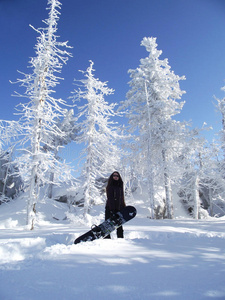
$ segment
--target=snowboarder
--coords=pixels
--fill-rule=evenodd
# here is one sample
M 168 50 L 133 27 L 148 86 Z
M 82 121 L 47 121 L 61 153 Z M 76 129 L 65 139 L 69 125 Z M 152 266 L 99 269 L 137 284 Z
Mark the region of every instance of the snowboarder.
M 124 193 L 123 182 L 119 172 L 115 171 L 110 175 L 106 189 L 107 198 L 105 210 L 105 220 L 107 220 L 110 216 L 119 211 L 126 206 L 124 197 Z M 117 237 L 119 238 L 123 238 L 123 228 L 121 225 L 117 230 Z M 110 235 L 109 235 L 104 238 L 111 238 Z

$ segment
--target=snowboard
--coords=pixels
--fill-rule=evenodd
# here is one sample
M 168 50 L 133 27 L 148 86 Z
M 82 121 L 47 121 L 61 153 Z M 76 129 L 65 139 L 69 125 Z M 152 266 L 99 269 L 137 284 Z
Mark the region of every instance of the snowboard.
M 137 212 L 135 207 L 131 206 L 126 206 L 120 211 L 114 214 L 109 218 L 99 225 L 98 226 L 94 225 L 92 226 L 91 230 L 87 232 L 79 237 L 74 241 L 74 244 L 77 244 L 81 242 L 92 241 L 96 239 L 103 238 L 104 238 L 108 235 L 113 231 L 122 225 L 135 217 Z

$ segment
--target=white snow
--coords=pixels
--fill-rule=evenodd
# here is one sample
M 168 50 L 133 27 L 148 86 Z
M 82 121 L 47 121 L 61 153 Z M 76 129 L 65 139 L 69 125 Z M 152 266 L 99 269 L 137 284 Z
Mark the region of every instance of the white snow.
M 17 201 L 0 206 L 0 300 L 7 300 L 66 300 L 77 299 L 82 300 L 149 299 L 164 300 L 189 299 L 193 300 L 208 299 L 225 299 L 225 218 L 217 219 L 213 218 L 201 220 L 184 219 L 164 220 L 152 220 L 147 217 L 149 212 L 140 201 L 128 204 L 136 206 L 138 213 L 135 218 L 124 226 L 125 239 L 117 239 L 114 233 L 111 240 L 99 240 L 73 245 L 74 239 L 89 229 L 89 227 L 63 219 L 63 208 L 67 209 L 64 204 L 49 204 L 43 203 L 39 208 L 40 214 L 43 213 L 41 220 L 32 231 L 27 230 L 24 224 L 26 212 L 22 201 Z M 97 207 L 103 218 L 104 205 Z M 53 215 L 57 217 L 57 210 L 60 217 L 58 221 L 52 218 L 52 210 L 54 210 Z

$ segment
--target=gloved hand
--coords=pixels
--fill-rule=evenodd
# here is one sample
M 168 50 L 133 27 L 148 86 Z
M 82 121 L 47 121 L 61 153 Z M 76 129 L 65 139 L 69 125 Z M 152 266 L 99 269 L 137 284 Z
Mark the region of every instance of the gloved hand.
M 110 217 L 113 217 L 114 216 L 114 212 L 112 211 L 110 211 Z

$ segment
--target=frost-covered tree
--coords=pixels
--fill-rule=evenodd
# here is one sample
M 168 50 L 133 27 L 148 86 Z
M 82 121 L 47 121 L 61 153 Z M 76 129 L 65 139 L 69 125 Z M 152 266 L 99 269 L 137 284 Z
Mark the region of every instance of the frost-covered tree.
M 224 162 L 223 161 L 224 166 L 223 166 L 225 171 L 225 97 L 222 99 L 218 99 L 216 98 L 218 104 L 217 105 L 218 108 L 221 114 L 222 120 L 221 118 L 222 126 L 220 133 L 220 136 L 221 148 L 223 152 Z M 225 91 L 225 87 L 224 87 L 221 89 Z
M 165 198 L 168 218 L 173 218 L 173 206 L 171 188 L 171 168 L 174 156 L 178 155 L 177 150 L 180 146 L 180 139 L 184 126 L 183 124 L 174 120 L 173 117 L 180 112 L 185 102 L 178 102 L 184 92 L 180 88 L 179 81 L 186 78 L 175 75 L 171 70 L 167 59 L 161 60 L 159 58 L 163 51 L 157 50 L 156 38 L 144 38 L 141 43 L 149 53 L 149 56 L 140 60 L 140 64 L 138 68 L 134 70 L 129 70 L 131 80 L 129 84 L 131 88 L 127 94 L 127 98 L 123 104 L 123 108 L 129 108 L 127 116 L 129 120 L 130 130 L 135 136 L 131 147 L 135 148 L 135 158 L 139 159 L 136 165 L 140 167 L 143 176 L 147 179 L 151 213 L 151 217 L 155 218 L 155 185 L 164 182 Z
M 210 145 L 210 149 L 206 152 L 203 167 L 205 176 L 201 187 L 202 196 L 205 200 L 208 207 L 208 211 L 211 217 L 216 216 L 225 216 L 225 191 L 224 166 L 223 149 L 221 149 L 221 143 L 215 142 Z
M 54 89 L 61 79 L 58 74 L 61 72 L 62 65 L 67 62 L 69 54 L 64 48 L 68 47 L 66 42 L 58 42 L 57 29 L 57 23 L 59 19 L 59 10 L 62 4 L 57 0 L 48 0 L 48 6 L 49 14 L 47 19 L 43 21 L 46 26 L 45 28 L 33 29 L 39 34 L 35 48 L 36 57 L 30 59 L 31 74 L 23 74 L 25 78 L 17 80 L 26 90 L 23 95 L 17 93 L 17 96 L 29 98 L 29 102 L 20 104 L 20 109 L 19 113 L 21 116 L 19 122 L 22 128 L 24 136 L 23 141 L 23 151 L 22 155 L 18 157 L 17 162 L 20 167 L 21 174 L 25 183 L 25 187 L 29 190 L 28 196 L 27 213 L 27 223 L 32 230 L 33 228 L 36 215 L 36 207 L 40 194 L 40 187 L 49 182 L 49 171 L 53 169 L 54 173 L 58 173 L 60 178 L 63 178 L 64 169 L 56 159 L 53 151 L 45 151 L 46 144 L 51 149 L 53 149 L 54 141 L 55 136 L 63 138 L 64 134 L 58 126 L 58 120 L 66 117 L 67 111 L 63 106 L 67 103 L 61 99 L 57 99 L 52 96 Z
M 180 154 L 175 161 L 176 164 L 180 166 L 181 171 L 179 174 L 180 179 L 177 192 L 180 197 L 180 199 L 184 206 L 187 212 L 191 215 L 197 220 L 200 216 L 200 204 L 201 206 L 200 194 L 201 184 L 205 175 L 205 170 L 203 167 L 204 163 L 203 162 L 205 139 L 200 137 L 199 130 L 195 129 L 191 130 L 186 129 L 185 139 L 183 142 L 183 146 L 179 154 Z
M 58 120 L 58 122 L 56 122 L 57 126 L 61 132 L 63 134 L 59 135 L 53 132 L 51 146 L 47 146 L 47 145 L 44 147 L 46 151 L 51 151 L 54 153 L 54 157 L 55 161 L 57 161 L 61 159 L 58 155 L 60 149 L 71 142 L 76 140 L 77 135 L 78 131 L 76 124 L 77 119 L 74 115 L 74 111 L 75 110 L 71 109 L 66 112 L 66 113 L 63 119 Z M 51 169 L 50 174 L 50 181 L 48 191 L 48 197 L 52 199 L 53 192 L 55 169 Z
M 225 192 L 225 138 L 225 97 L 221 99 L 216 98 L 217 102 L 217 107 L 221 115 L 221 129 L 219 133 L 219 140 L 213 143 L 212 148 L 211 157 L 210 161 L 212 165 L 211 168 L 208 168 L 209 174 L 214 175 L 207 179 L 207 183 L 211 186 L 208 186 L 209 193 L 210 211 L 210 215 L 213 216 L 216 210 L 220 216 L 225 214 L 225 206 L 224 202 Z M 220 89 L 225 91 L 225 86 Z M 212 208 L 215 207 L 215 211 L 214 208 Z
M 18 173 L 18 168 L 13 161 L 13 156 L 15 151 L 14 151 L 21 133 L 21 129 L 17 121 L 12 121 L 0 120 L 0 203 L 7 201 L 11 198 L 15 197 L 15 195 L 19 192 L 22 185 L 21 179 Z
M 9 147 L 7 150 L 0 153 L 0 204 L 4 202 L 7 202 L 16 197 L 21 190 L 21 189 L 23 185 L 21 179 L 18 175 L 18 170 L 14 163 L 13 162 L 12 158 L 13 152 L 13 147 Z
M 113 89 L 107 87 L 107 82 L 102 82 L 97 78 L 94 77 L 93 61 L 90 61 L 90 65 L 85 72 L 81 71 L 84 75 L 85 79 L 79 80 L 80 89 L 74 89 L 74 101 L 82 101 L 82 105 L 78 107 L 79 111 L 78 117 L 80 130 L 78 138 L 78 143 L 84 143 L 85 147 L 83 152 L 84 164 L 82 175 L 84 184 L 84 217 L 88 214 L 91 204 L 95 203 L 99 197 L 99 190 L 96 184 L 99 178 L 103 178 L 110 172 L 118 167 L 120 156 L 120 151 L 116 143 L 119 138 L 118 131 L 112 119 L 112 118 L 119 114 L 115 112 L 115 103 L 109 104 L 105 99 L 106 96 L 113 94 Z

